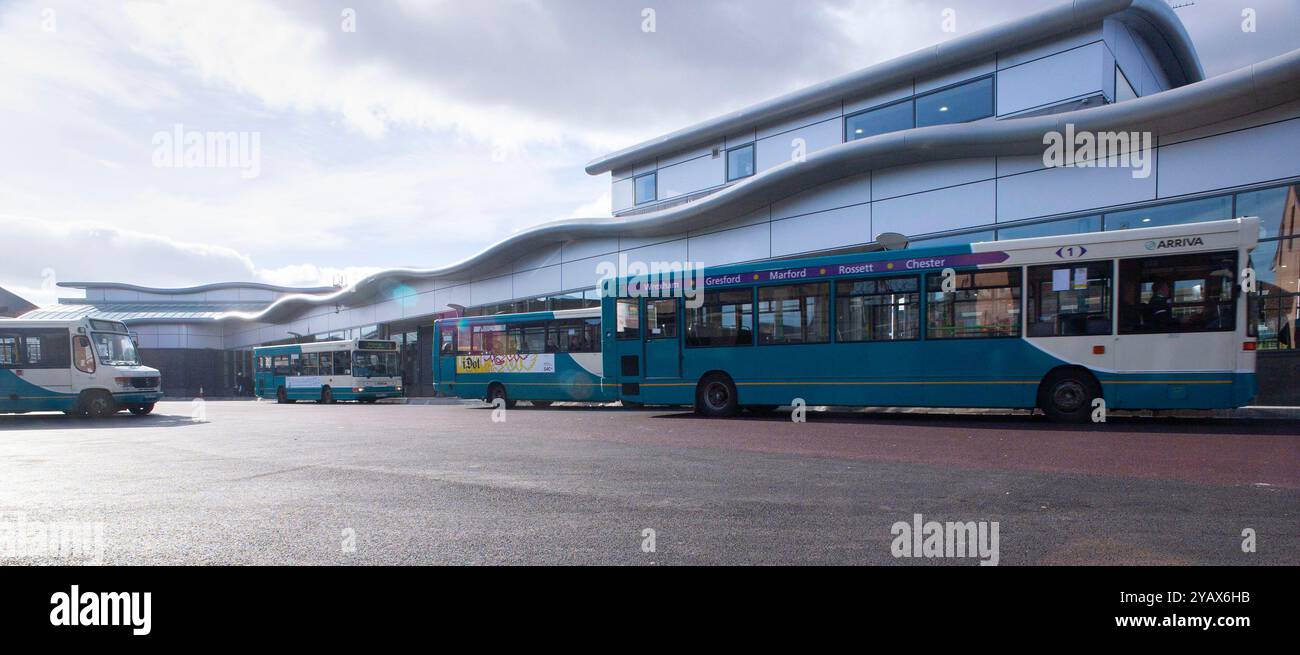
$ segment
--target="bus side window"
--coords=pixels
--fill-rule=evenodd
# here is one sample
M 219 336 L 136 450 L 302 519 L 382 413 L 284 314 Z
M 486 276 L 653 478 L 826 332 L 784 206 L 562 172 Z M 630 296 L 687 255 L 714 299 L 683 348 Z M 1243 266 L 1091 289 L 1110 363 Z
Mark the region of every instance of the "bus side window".
M 302 362 L 300 354 L 296 353 L 292 353 L 289 357 L 290 358 L 289 365 L 289 371 L 288 375 L 295 376 L 300 376 L 302 373 Z
M 318 375 L 318 367 L 317 365 L 318 357 L 317 353 L 304 353 L 302 356 L 302 375 L 307 376 L 314 376 Z
M 18 341 L 16 335 L 10 334 L 0 334 L 0 367 L 9 368 L 18 368 Z
M 1203 253 L 1122 260 L 1120 264 L 1120 334 L 1182 333 L 1187 332 L 1230 331 L 1235 329 L 1235 286 L 1236 254 L 1232 252 Z
M 616 300 L 616 339 L 640 339 L 640 332 L 639 300 L 634 298 L 621 298 Z
M 1028 267 L 1028 335 L 1032 337 L 1109 335 L 1112 331 L 1112 279 L 1113 261 L 1078 264 L 1054 264 Z
M 336 351 L 333 355 L 333 369 L 335 375 L 351 375 L 351 355 L 350 351 Z
M 93 347 L 89 338 L 83 335 L 78 335 L 73 339 L 74 359 L 74 363 L 77 369 L 85 373 L 94 373 L 96 369 L 96 359 Z
M 444 355 L 450 355 L 455 353 L 455 331 L 449 326 L 442 326 L 439 330 L 441 344 L 440 347 L 440 353 Z

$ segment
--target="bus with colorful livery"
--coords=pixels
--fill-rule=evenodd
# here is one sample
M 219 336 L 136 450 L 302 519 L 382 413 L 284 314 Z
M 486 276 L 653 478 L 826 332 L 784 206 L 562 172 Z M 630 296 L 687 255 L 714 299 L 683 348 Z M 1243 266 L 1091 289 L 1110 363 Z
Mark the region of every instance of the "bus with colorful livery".
M 273 398 L 279 403 L 293 403 L 299 400 L 310 400 L 325 404 L 341 401 L 356 401 L 372 403 L 382 398 L 402 396 L 402 375 L 397 343 L 391 340 L 369 339 L 344 340 L 259 347 L 254 349 L 255 373 L 255 393 L 262 398 Z
M 1242 286 L 1259 233 L 1258 218 L 1224 221 L 723 266 L 704 270 L 701 300 L 687 304 L 670 283 L 640 287 L 665 290 L 649 298 L 603 294 L 605 380 L 627 404 L 690 405 L 707 416 L 732 415 L 743 409 L 766 411 L 782 405 L 1037 408 L 1056 421 L 1086 421 L 1108 409 L 1213 409 L 1245 406 L 1255 394 L 1255 346 Z
M 561 310 L 504 315 L 450 318 L 435 321 L 435 338 L 438 345 L 434 363 L 434 389 L 440 393 L 465 398 L 479 398 L 489 402 L 500 401 L 511 408 L 521 399 L 541 408 L 557 401 L 611 402 L 617 399 L 616 388 L 606 385 L 602 352 L 600 307 L 585 309 Z
M 138 416 L 149 415 L 162 395 L 160 371 L 143 365 L 133 339 L 122 322 L 92 318 L 63 320 L 26 320 L 0 319 L 0 413 L 22 413 L 40 411 L 61 411 L 69 415 L 105 418 L 125 409 Z

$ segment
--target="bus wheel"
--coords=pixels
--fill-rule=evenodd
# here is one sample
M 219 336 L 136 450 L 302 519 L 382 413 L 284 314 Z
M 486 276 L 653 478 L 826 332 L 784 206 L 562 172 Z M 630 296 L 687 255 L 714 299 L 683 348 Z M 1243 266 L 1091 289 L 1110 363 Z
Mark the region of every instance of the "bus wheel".
M 101 419 L 109 417 L 118 411 L 117 407 L 111 396 L 107 393 L 102 391 L 89 391 L 82 399 L 82 412 L 91 418 Z
M 1049 419 L 1056 422 L 1069 423 L 1081 423 L 1088 422 L 1091 416 L 1093 400 L 1102 396 L 1100 386 L 1093 376 L 1085 371 L 1066 369 L 1055 373 L 1046 378 L 1040 388 L 1039 405 Z
M 488 396 L 485 401 L 494 406 L 496 405 L 496 400 L 499 399 L 503 402 L 505 408 L 512 409 L 516 406 L 516 401 L 509 399 L 504 385 L 497 383 L 493 383 L 488 390 Z
M 146 403 L 127 406 L 130 413 L 136 416 L 145 416 L 151 413 L 155 407 L 155 403 Z
M 530 402 L 533 407 L 540 408 L 547 408 L 552 405 L 552 401 L 546 401 L 534 400 Z
M 295 402 L 287 397 L 287 393 L 284 387 L 278 387 L 276 395 L 276 402 L 279 404 L 291 404 Z
M 709 374 L 702 379 L 697 388 L 696 405 L 696 412 L 706 416 L 719 417 L 732 416 L 736 414 L 738 410 L 737 396 L 735 386 L 729 378 L 722 374 Z
M 332 389 L 329 387 L 324 387 L 322 390 L 319 402 L 319 404 L 329 404 L 334 402 L 334 399 L 332 395 Z

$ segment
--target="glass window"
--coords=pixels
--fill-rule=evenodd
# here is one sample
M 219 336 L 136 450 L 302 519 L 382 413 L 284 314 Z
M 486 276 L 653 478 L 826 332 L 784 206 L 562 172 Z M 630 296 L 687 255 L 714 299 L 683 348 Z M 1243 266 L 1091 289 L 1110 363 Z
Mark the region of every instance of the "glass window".
M 11 367 L 17 368 L 19 361 L 18 348 L 18 336 L 12 333 L 0 334 L 0 366 Z
M 916 123 L 917 127 L 967 122 L 992 116 L 994 112 L 993 80 L 990 76 L 978 80 L 925 95 L 916 97 Z
M 759 344 L 829 343 L 829 283 L 822 283 L 758 287 Z
M 1288 237 L 1300 234 L 1300 185 L 1281 187 L 1237 194 L 1236 199 L 1236 216 L 1258 216 L 1261 220 L 1261 238 Z
M 1028 271 L 1028 336 L 1033 337 L 1060 336 L 1105 335 L 1112 334 L 1112 276 L 1113 262 L 1108 261 L 1068 265 L 1047 265 L 1030 267 Z
M 938 274 L 926 275 L 928 297 L 927 320 L 927 339 L 958 338 L 1011 337 L 1020 336 L 1020 301 L 1021 269 L 1002 269 L 955 274 L 956 291 L 942 292 L 943 275 Z
M 654 339 L 677 338 L 677 299 L 665 299 L 663 300 L 647 300 L 646 307 L 646 324 L 649 331 L 647 338 Z
M 1235 329 L 1235 307 L 1236 253 L 1222 252 L 1120 260 L 1120 334 L 1127 334 L 1227 331 Z
M 74 337 L 74 364 L 78 370 L 87 373 L 94 373 L 96 369 L 96 359 L 94 353 L 93 347 L 89 338 L 83 335 L 78 335 Z M 3 343 L 3 337 L 0 337 L 0 343 Z M 269 358 L 260 358 L 264 360 L 269 360 Z
M 919 335 L 920 302 L 919 278 L 909 277 L 838 281 L 836 290 L 837 302 L 836 324 L 838 341 L 845 342 L 918 339 Z
M 282 377 L 291 375 L 290 366 L 290 361 L 288 355 L 276 355 L 272 357 L 273 367 L 273 375 Z
M 546 352 L 546 324 L 530 324 L 511 330 L 518 343 L 517 352 L 527 354 L 537 354 Z
M 333 375 L 333 355 L 329 352 L 323 352 L 318 354 L 317 363 L 317 375 L 324 376 L 329 376 Z
M 337 351 L 333 353 L 333 369 L 335 375 L 351 375 L 351 351 Z
M 518 337 L 512 336 L 505 324 L 484 324 L 472 326 L 473 350 L 474 354 L 512 355 L 518 353 Z
M 289 365 L 290 375 L 295 376 L 300 376 L 302 372 L 302 364 L 301 355 L 297 353 L 291 353 L 289 356 Z
M 440 327 L 440 340 L 439 353 L 445 355 L 450 355 L 455 353 L 455 329 L 450 325 L 444 325 Z
M 621 298 L 616 300 L 616 338 L 621 339 L 640 339 L 640 319 L 638 298 Z
M 1127 77 L 1117 65 L 1115 68 L 1115 80 L 1116 84 L 1115 93 L 1115 102 L 1118 103 L 1137 98 L 1138 96 Z
M 459 322 L 456 328 L 457 335 L 456 342 L 457 351 L 459 355 L 466 355 L 474 352 L 473 347 L 472 327 L 464 322 Z
M 750 176 L 755 173 L 754 152 L 754 145 L 751 144 L 727 151 L 727 180 L 731 181 Z
M 566 319 L 553 322 L 548 326 L 548 337 L 547 352 L 560 353 L 564 352 L 577 353 L 600 352 L 601 348 L 600 335 L 600 319 Z
M 881 134 L 914 128 L 914 103 L 910 100 L 861 112 L 847 117 L 845 122 L 846 128 L 845 141 L 851 141 Z
M 1086 233 L 1101 231 L 1101 216 L 1089 216 L 1087 217 L 1067 219 L 1036 224 L 1001 228 L 997 229 L 997 240 L 1003 240 Z
M 686 345 L 690 347 L 743 346 L 753 345 L 753 306 L 752 289 L 709 291 L 704 293 L 703 302 L 699 308 L 686 308 Z
M 635 204 L 641 204 L 651 202 L 657 199 L 657 173 L 651 173 L 634 179 L 635 190 Z
M 1106 231 L 1181 224 L 1228 219 L 1232 217 L 1232 196 L 1221 196 L 1106 214 L 1104 224 Z
M 302 359 L 302 374 L 305 376 L 314 376 L 318 375 L 318 367 L 317 365 L 318 353 L 304 353 Z

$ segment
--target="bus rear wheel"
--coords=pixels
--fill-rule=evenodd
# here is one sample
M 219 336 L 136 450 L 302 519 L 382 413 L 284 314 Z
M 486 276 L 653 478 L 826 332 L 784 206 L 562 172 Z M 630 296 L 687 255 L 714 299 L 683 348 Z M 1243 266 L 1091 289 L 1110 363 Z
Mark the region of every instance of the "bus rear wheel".
M 720 374 L 709 374 L 702 379 L 697 388 L 695 409 L 697 413 L 707 416 L 716 417 L 723 417 L 734 416 L 739 410 L 735 385 L 727 376 Z
M 130 413 L 136 416 L 145 416 L 151 413 L 155 407 L 155 403 L 147 403 L 143 404 L 129 405 L 127 408 Z
M 1067 423 L 1084 423 L 1090 420 L 1094 400 L 1102 396 L 1101 388 L 1094 377 L 1085 371 L 1073 370 L 1064 370 L 1054 373 L 1045 379 L 1040 390 L 1039 404 L 1045 415 L 1054 422 Z
M 494 406 L 498 405 L 496 400 L 500 399 L 504 407 L 508 409 L 513 409 L 516 405 L 516 401 L 509 399 L 504 385 L 496 382 L 489 386 L 486 402 Z

